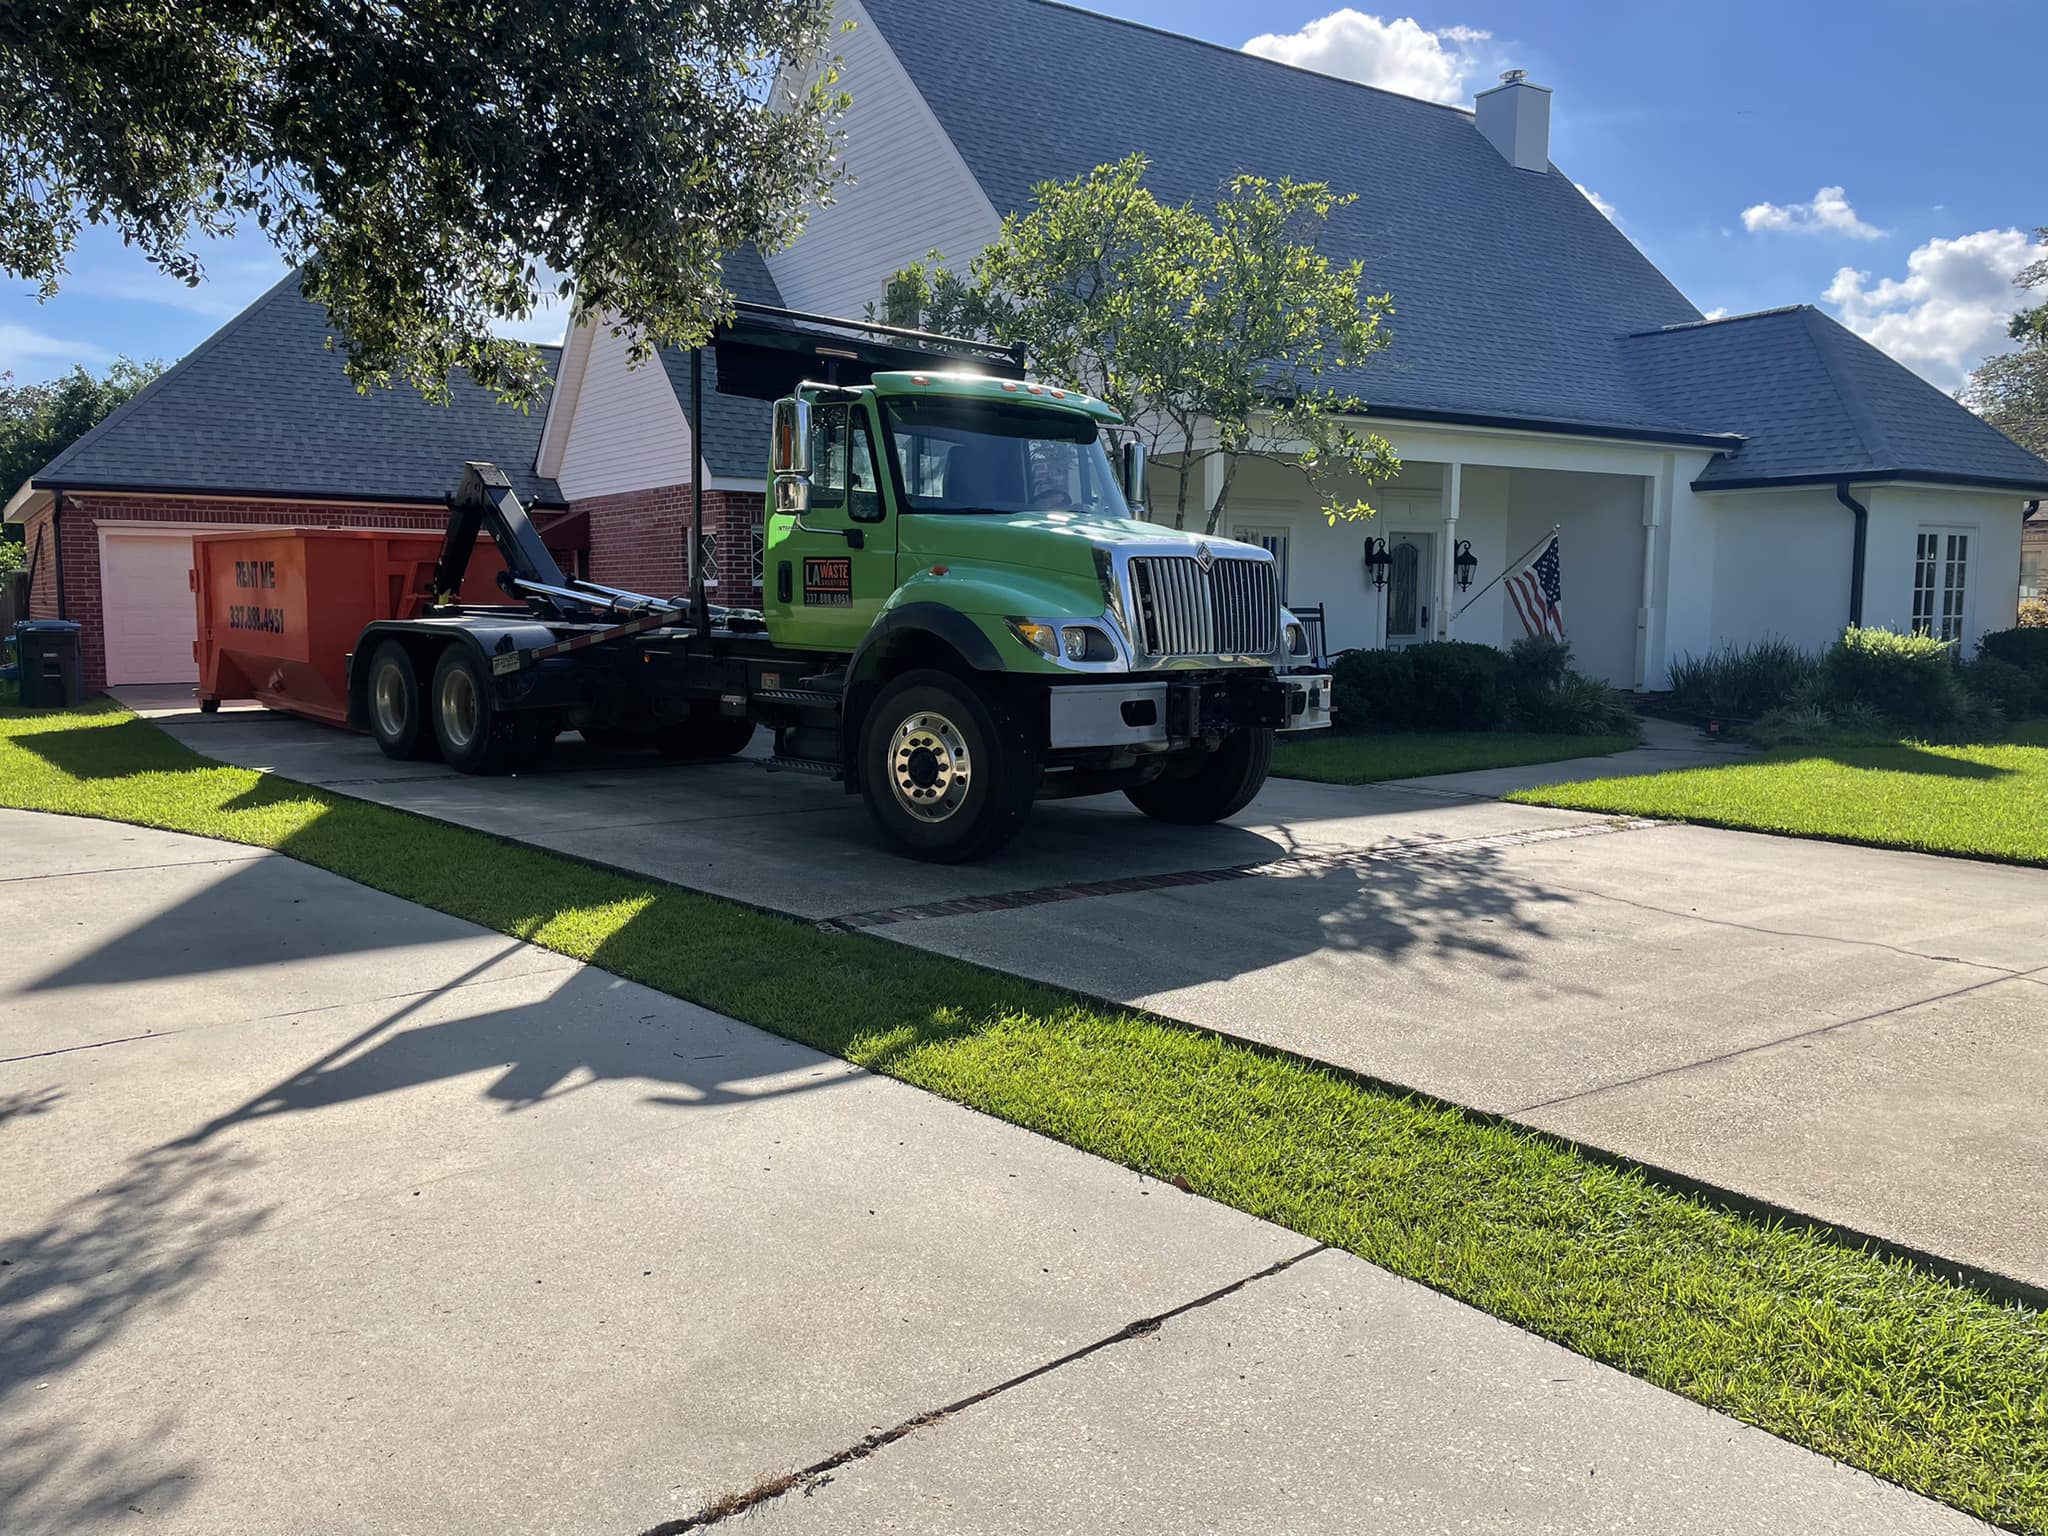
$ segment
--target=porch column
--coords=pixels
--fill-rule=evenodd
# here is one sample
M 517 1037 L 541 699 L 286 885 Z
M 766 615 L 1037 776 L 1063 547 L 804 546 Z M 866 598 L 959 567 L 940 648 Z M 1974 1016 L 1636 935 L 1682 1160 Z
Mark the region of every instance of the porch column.
M 1432 630 L 1436 638 L 1449 639 L 1455 592 L 1455 556 L 1462 491 L 1462 464 L 1454 461 L 1444 465 L 1442 496 L 1444 531 L 1441 550 L 1437 562 L 1437 621 Z

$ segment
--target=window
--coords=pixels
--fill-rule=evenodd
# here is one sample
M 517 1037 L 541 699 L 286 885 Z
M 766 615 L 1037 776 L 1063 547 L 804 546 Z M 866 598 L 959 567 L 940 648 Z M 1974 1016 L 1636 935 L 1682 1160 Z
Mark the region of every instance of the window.
M 1921 529 L 1917 535 L 1913 575 L 1911 628 L 1914 633 L 1933 636 L 1945 641 L 1961 641 L 1965 627 L 1968 591 L 1969 533 L 1940 529 Z
M 846 509 L 853 521 L 878 522 L 883 514 L 871 437 L 865 413 L 839 403 L 821 405 L 815 410 L 810 505 L 817 510 Z M 847 505 L 849 467 L 852 475 L 851 506 Z
M 1288 603 L 1290 531 L 1286 528 L 1270 526 L 1241 526 L 1236 529 L 1233 536 L 1237 541 L 1265 548 L 1273 555 L 1282 605 Z

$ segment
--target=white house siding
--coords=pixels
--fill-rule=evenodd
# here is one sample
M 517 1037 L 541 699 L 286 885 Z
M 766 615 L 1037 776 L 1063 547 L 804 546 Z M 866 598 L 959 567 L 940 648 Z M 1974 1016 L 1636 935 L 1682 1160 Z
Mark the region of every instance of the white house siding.
M 599 326 L 591 341 L 590 352 L 556 477 L 564 496 L 572 503 L 620 492 L 687 483 L 693 479 L 690 429 L 658 357 L 629 368 L 626 340 Z
M 845 147 L 842 160 L 851 182 L 839 189 L 835 203 L 811 212 L 802 238 L 765 259 L 787 306 L 804 311 L 858 318 L 870 303 L 878 304 L 888 275 L 936 250 L 953 266 L 962 267 L 999 233 L 1000 219 L 865 9 L 854 0 L 840 0 L 836 16 L 857 23 L 854 31 L 836 38 L 841 64 L 840 88 L 850 92 L 851 104 L 843 120 Z
M 1713 493 L 1698 498 L 1699 516 L 1713 526 L 1712 564 L 1696 575 L 1712 592 L 1712 624 L 1702 643 L 1687 647 L 1695 655 L 1725 646 L 1742 647 L 1767 638 L 1782 638 L 1808 651 L 1818 651 L 1839 636 L 1849 617 L 1854 524 L 1850 512 L 1838 503 L 1831 488 L 1806 488 Z
M 1884 485 L 1854 488 L 1870 512 L 1865 594 L 1865 623 L 1903 631 L 1910 627 L 1914 552 L 1920 529 L 1960 530 L 1970 534 L 1966 619 L 1962 641 L 1965 654 L 1973 654 L 1982 633 L 2009 627 L 2016 622 L 2020 537 L 2025 501 L 2016 495 L 1959 488 Z

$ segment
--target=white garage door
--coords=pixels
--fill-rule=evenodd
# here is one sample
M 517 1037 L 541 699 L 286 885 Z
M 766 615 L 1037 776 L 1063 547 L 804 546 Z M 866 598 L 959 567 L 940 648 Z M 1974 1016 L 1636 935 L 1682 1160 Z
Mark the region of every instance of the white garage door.
M 198 673 L 192 650 L 196 637 L 195 601 L 188 583 L 192 554 L 190 534 L 127 533 L 103 531 L 101 573 L 107 676 L 108 684 L 196 683 Z

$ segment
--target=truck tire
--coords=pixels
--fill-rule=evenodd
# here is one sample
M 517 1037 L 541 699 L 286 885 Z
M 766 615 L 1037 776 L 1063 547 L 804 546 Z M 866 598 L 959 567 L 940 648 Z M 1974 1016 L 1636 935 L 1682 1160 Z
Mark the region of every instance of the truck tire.
M 430 700 L 434 732 L 444 762 L 461 772 L 482 775 L 502 774 L 524 766 L 533 741 L 519 716 L 496 707 L 486 667 L 468 646 L 458 643 L 445 646 L 434 671 Z
M 947 672 L 917 669 L 888 683 L 870 708 L 863 726 L 859 774 L 863 796 L 877 825 L 898 851 L 927 862 L 955 863 L 987 856 L 1012 839 L 1028 815 L 1038 789 L 1040 769 L 1032 742 L 999 698 L 982 692 Z
M 436 739 L 427 717 L 417 671 L 409 650 L 397 640 L 385 640 L 372 655 L 366 685 L 367 712 L 372 732 L 385 756 L 398 760 L 421 760 L 433 757 L 436 750 Z
M 1243 809 L 1259 793 L 1269 775 L 1276 733 L 1261 729 L 1234 731 L 1214 752 L 1188 751 L 1169 759 L 1163 774 L 1152 782 L 1126 791 L 1127 798 L 1147 816 L 1172 823 L 1196 825 L 1221 821 Z
M 688 719 L 663 731 L 655 742 L 661 757 L 673 761 L 700 761 L 732 757 L 751 744 L 757 726 L 751 716 L 732 717 L 719 713 L 715 704 L 693 711 Z

